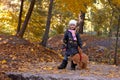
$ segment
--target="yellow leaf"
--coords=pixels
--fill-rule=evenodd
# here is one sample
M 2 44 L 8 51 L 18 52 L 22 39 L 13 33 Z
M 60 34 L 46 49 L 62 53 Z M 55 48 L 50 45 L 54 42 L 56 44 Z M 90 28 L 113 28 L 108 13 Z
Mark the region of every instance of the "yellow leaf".
M 6 60 L 1 60 L 3 61 L 0 63 L 4 64 L 8 62 Z

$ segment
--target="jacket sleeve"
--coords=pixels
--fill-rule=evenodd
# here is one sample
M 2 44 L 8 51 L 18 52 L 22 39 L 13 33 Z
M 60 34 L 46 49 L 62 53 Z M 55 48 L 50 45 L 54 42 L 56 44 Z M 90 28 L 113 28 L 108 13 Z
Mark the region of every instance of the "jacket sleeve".
M 79 47 L 82 49 L 82 41 L 80 37 L 80 34 L 78 32 L 76 36 L 77 38 L 77 42 Z
M 64 43 L 62 48 L 66 48 L 67 46 L 68 38 L 67 31 L 66 31 L 63 38 L 63 43 Z

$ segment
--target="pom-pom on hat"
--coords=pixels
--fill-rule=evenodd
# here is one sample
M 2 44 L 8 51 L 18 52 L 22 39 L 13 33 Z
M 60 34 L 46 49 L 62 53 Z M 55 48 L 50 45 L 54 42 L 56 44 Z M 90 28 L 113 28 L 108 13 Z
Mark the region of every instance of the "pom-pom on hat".
M 76 26 L 77 25 L 77 21 L 75 20 L 70 20 L 69 23 L 69 25 L 74 24 Z

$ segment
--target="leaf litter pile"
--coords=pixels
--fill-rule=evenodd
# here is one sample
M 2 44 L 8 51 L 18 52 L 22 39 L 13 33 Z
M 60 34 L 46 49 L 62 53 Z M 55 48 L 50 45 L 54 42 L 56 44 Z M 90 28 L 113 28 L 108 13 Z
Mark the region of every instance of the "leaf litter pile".
M 4 72 L 26 72 L 39 73 L 62 74 L 78 75 L 83 76 L 101 76 L 109 78 L 120 78 L 120 66 L 111 65 L 107 65 L 105 64 L 106 62 L 100 60 L 102 63 L 91 62 L 90 62 L 88 66 L 88 70 L 80 70 L 73 71 L 69 70 L 70 66 L 70 63 L 68 64 L 67 69 L 62 70 L 58 70 L 57 67 L 60 63 L 62 59 L 62 57 L 58 52 L 60 51 L 57 51 L 56 52 L 56 48 L 60 48 L 58 50 L 61 48 L 63 34 L 61 37 L 61 35 L 55 36 L 58 38 L 53 38 L 48 41 L 48 47 L 50 46 L 54 47 L 51 49 L 54 49 L 55 47 L 55 50 L 50 50 L 50 49 L 42 47 L 41 45 L 37 44 L 30 43 L 29 41 L 12 36 L 0 35 L 0 80 L 10 80 L 5 74 L 4 76 Z M 92 47 L 90 46 L 89 49 L 87 47 L 87 53 L 89 56 L 90 58 L 95 59 L 94 57 L 98 58 L 99 59 L 105 60 L 104 56 L 100 57 L 103 52 L 105 53 L 106 51 L 106 47 L 104 47 L 104 51 L 102 52 L 98 50 L 101 49 L 101 45 L 99 48 L 99 46 L 95 47 L 97 46 Z M 81 36 L 84 42 L 85 42 L 84 45 L 87 46 L 92 45 L 91 44 L 87 45 L 85 45 L 89 43 L 94 41 L 92 40 L 95 38 L 89 36 L 89 37 L 87 36 L 90 40 L 86 40 L 86 36 L 82 36 Z M 93 40 L 95 41 L 98 41 L 98 39 Z M 90 57 L 91 56 L 92 54 L 92 57 Z M 103 40 L 102 38 L 101 40 Z M 96 54 L 98 55 L 95 55 Z M 103 63 L 104 62 L 104 65 Z
M 22 70 L 25 70 L 24 66 L 31 64 L 36 64 L 42 62 L 57 62 L 61 60 L 61 56 L 56 53 L 53 51 L 49 49 L 45 48 L 38 44 L 33 44 L 26 40 L 18 38 L 14 36 L 12 36 L 0 35 L 0 70 L 1 72 L 10 71 L 15 71 L 13 70 L 17 71 L 18 69 L 18 71 L 22 69 L 23 67 L 24 69 Z

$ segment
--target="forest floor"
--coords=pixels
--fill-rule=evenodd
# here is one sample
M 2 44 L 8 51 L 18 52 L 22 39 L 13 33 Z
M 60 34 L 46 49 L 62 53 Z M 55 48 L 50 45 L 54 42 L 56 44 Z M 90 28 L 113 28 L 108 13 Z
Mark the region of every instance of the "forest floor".
M 114 51 L 110 49 L 113 48 L 114 40 L 103 38 L 98 38 L 91 36 L 82 35 L 81 37 L 82 37 L 84 43 L 84 47 L 83 49 L 85 53 L 89 55 L 91 61 L 90 62 L 87 70 L 79 70 L 71 71 L 70 68 L 70 61 L 66 69 L 62 70 L 58 70 L 57 67 L 61 62 L 62 61 L 61 48 L 63 35 L 59 35 L 52 38 L 47 42 L 49 43 L 48 46 L 49 48 L 45 48 L 41 46 L 38 44 L 30 43 L 29 41 L 12 36 L 0 35 L 0 80 L 11 80 L 3 73 L 9 72 L 24 73 L 35 74 L 39 74 L 52 76 L 58 78 L 60 78 L 61 77 L 61 80 L 63 80 L 62 78 L 64 78 L 64 79 L 68 77 L 71 80 L 76 80 L 80 77 L 83 80 L 120 80 L 120 66 L 111 65 L 109 65 L 113 63 L 113 59 Z M 120 63 L 120 60 L 117 62 Z M 118 54 L 118 58 L 119 60 L 119 56 Z M 49 49 L 50 47 L 52 49 Z M 119 48 L 118 51 L 119 53 Z M 119 44 L 118 46 L 120 46 Z M 113 47 L 110 47 L 111 46 Z

